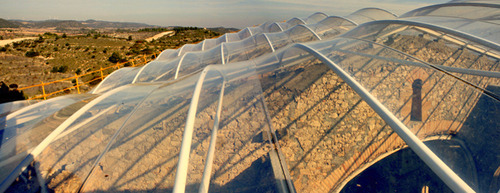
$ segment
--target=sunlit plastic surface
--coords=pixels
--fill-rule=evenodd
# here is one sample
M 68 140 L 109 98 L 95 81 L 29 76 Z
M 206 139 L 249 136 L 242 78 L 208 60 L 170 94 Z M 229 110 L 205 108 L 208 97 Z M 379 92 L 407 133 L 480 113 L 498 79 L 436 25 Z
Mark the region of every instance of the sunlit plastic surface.
M 174 84 L 168 84 L 160 87 L 154 90 L 139 104 L 135 108 L 132 114 L 128 116 L 123 124 L 119 125 L 120 131 L 113 141 L 107 141 L 110 145 L 110 149 L 104 155 L 97 166 L 90 175 L 84 187 L 85 191 L 117 191 L 136 190 L 138 189 L 152 191 L 171 191 L 174 183 L 176 168 L 183 130 L 187 113 L 194 88 L 194 84 L 199 76 L 191 76 L 193 77 L 178 81 Z
M 125 86 L 112 91 L 113 93 L 107 97 L 94 99 L 98 103 L 87 104 L 88 111 L 75 113 L 73 117 L 67 120 L 69 122 L 69 126 L 63 129 L 60 133 L 41 153 L 37 158 L 39 165 L 36 166 L 42 171 L 41 175 L 48 188 L 55 189 L 59 191 L 67 191 L 82 185 L 89 174 L 95 167 L 95 161 L 99 156 L 105 150 L 107 145 L 126 119 L 133 110 L 152 89 L 158 87 L 158 85 L 147 85 L 143 86 Z M 65 181 L 72 181 L 71 185 L 57 185 Z
M 40 101 L 34 100 L 30 101 L 24 100 L 22 101 L 14 101 L 0 104 L 0 116 L 4 116 L 17 110 L 26 106 L 28 106 L 36 103 Z
M 85 103 L 92 99 L 92 95 L 83 94 L 81 95 L 71 95 L 55 98 L 22 108 L 0 119 L 1 148 L 0 149 L 0 170 L 2 170 L 0 177 L 2 182 L 5 178 L 31 151 L 35 147 L 60 123 L 60 120 L 64 120 Z
M 124 85 L 133 83 L 133 81 L 137 74 L 140 70 L 139 68 L 128 67 L 126 68 L 122 68 L 114 72 L 104 79 L 93 92 L 95 94 L 102 93 L 110 90 Z
M 500 112 L 500 62 L 497 30 L 496 5 L 462 4 L 450 3 L 418 9 L 398 18 L 390 12 L 375 8 L 363 9 L 344 17 L 316 13 L 306 18 L 294 18 L 285 22 L 270 22 L 216 38 L 162 53 L 158 59 L 141 68 L 128 71 L 135 73 L 134 84 L 118 87 L 129 83 L 131 78 L 126 73 L 103 81 L 109 88 L 57 126 L 60 133 L 35 159 L 39 182 L 50 191 L 126 192 L 130 191 L 175 192 L 343 192 L 355 191 L 370 192 L 378 191 L 419 192 L 433 191 L 448 192 L 495 192 L 499 190 L 498 169 L 500 150 L 497 118 Z M 458 12 L 467 5 L 488 12 L 478 14 L 464 13 L 464 17 L 458 17 Z

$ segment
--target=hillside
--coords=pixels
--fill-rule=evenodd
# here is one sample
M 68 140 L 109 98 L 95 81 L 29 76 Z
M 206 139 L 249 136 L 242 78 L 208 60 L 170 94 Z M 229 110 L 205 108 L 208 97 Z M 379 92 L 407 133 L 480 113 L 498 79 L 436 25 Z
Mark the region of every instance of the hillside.
M 0 18 L 0 28 L 17 28 L 20 26 L 14 22 L 13 22 Z
M 47 32 L 32 40 L 27 40 L 0 47 L 0 82 L 4 81 L 7 85 L 16 84 L 20 87 L 39 84 L 42 82 L 48 82 L 74 76 L 76 74 L 81 74 L 114 65 L 118 61 L 124 61 L 160 52 L 166 49 L 170 49 L 177 48 L 185 44 L 190 44 L 195 43 L 207 38 L 214 38 L 222 34 L 201 28 L 195 28 L 174 28 L 176 32 L 175 35 L 162 37 L 150 42 L 144 41 L 145 37 L 151 37 L 159 32 L 145 32 L 137 31 L 104 33 L 96 32 L 90 32 L 84 35 L 70 34 L 59 35 L 55 33 L 51 33 Z M 47 93 L 53 92 L 73 85 L 70 79 L 67 81 L 45 87 Z M 24 94 L 28 97 L 38 94 L 42 92 L 41 88 L 37 87 L 33 89 L 24 90 Z M 98 82 L 81 86 L 82 91 L 86 91 Z M 80 81 L 89 81 L 93 76 L 88 77 L 83 77 Z M 110 60 L 114 54 L 116 60 Z M 104 73 L 107 74 L 111 73 L 112 69 Z

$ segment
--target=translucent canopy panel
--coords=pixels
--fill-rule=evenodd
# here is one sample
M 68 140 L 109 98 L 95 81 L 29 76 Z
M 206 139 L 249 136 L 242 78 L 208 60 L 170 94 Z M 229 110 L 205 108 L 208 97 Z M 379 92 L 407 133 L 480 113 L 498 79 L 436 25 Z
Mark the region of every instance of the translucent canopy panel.
M 303 19 L 297 18 L 296 17 L 291 19 L 287 21 L 286 20 L 287 28 L 290 28 L 288 27 L 293 26 L 297 25 L 302 24 L 302 25 L 307 24 Z
M 38 121 L 35 128 L 52 128 L 47 137 L 28 154 L 20 150 L 18 161 L 8 167 L 0 188 L 4 190 L 13 182 L 10 191 L 21 191 L 17 185 L 38 183 L 48 191 L 133 192 L 335 192 L 354 190 L 366 192 L 384 191 L 411 192 L 427 191 L 484 192 L 498 192 L 499 135 L 500 97 L 499 41 L 495 36 L 498 28 L 494 21 L 456 17 L 452 14 L 440 16 L 425 14 L 396 19 L 394 14 L 380 9 L 363 9 L 345 17 L 328 17 L 320 13 L 307 19 L 293 19 L 285 23 L 265 23 L 260 27 L 246 28 L 237 33 L 239 40 L 231 42 L 228 35 L 179 49 L 175 58 L 154 61 L 139 69 L 132 84 L 110 89 L 88 103 L 84 100 L 79 108 L 68 107 L 69 113 L 63 119 Z M 16 119 L 31 111 L 25 110 L 34 104 L 4 116 Z M 34 162 L 21 177 L 27 180 L 13 181 L 34 158 Z M 284 32 L 264 33 L 271 26 L 283 27 Z M 12 136 L 28 136 L 29 130 L 24 130 Z M 36 118 L 42 112 L 33 112 L 32 116 Z M 25 128 L 15 124 L 8 128 Z M 256 28 L 263 32 L 254 34 Z
M 47 187 L 58 191 L 69 190 L 74 191 L 82 185 L 91 171 L 96 167 L 99 155 L 106 151 L 108 147 L 107 145 L 113 138 L 125 121 L 133 111 L 151 91 L 161 85 L 129 85 L 123 87 L 117 88 L 102 95 L 83 107 L 69 118 L 56 129 L 54 131 L 58 134 L 43 150 L 34 160 L 39 164 L 36 166 L 39 170 L 41 179 L 45 182 Z
M 224 35 L 219 38 L 215 39 L 209 39 L 202 41 L 204 42 L 204 46 L 202 50 L 207 50 L 212 48 L 215 47 L 215 46 L 220 44 L 221 40 L 224 40 L 221 42 L 225 42 L 225 40 L 226 36 Z
M 166 60 L 177 56 L 178 54 L 176 49 L 167 49 L 163 51 L 160 54 L 155 60 Z
M 393 19 L 397 17 L 397 15 L 385 10 L 377 8 L 365 8 L 357 11 L 345 17 L 347 18 L 354 22 L 358 24 L 360 24 L 376 20 Z
M 14 101 L 0 104 L 0 117 L 2 117 L 15 111 L 26 106 L 28 106 L 36 103 L 40 101 L 34 100 L 24 100 L 22 101 Z
M 197 46 L 194 44 L 186 44 L 179 49 L 178 50 L 178 56 L 181 56 L 188 52 L 193 51 L 193 49 Z M 196 51 L 195 49 L 194 51 Z
M 405 20 L 409 21 L 413 21 L 415 22 L 431 24 L 444 27 L 469 34 L 473 34 L 477 37 L 490 41 L 494 42 L 498 42 L 500 39 L 497 34 L 500 30 L 500 24 L 495 24 L 487 22 L 478 21 L 467 19 L 457 18 L 453 18 L 433 17 L 425 16 L 427 17 L 409 18 Z M 494 21 L 500 22 L 500 20 L 496 20 Z
M 203 51 L 205 43 L 206 43 L 206 41 L 202 41 L 196 44 L 193 44 L 196 46 L 190 51 Z M 214 41 L 216 40 L 214 39 L 209 39 Z
M 174 78 L 186 76 L 187 75 L 202 69 L 206 66 L 212 64 L 223 64 L 224 59 L 221 52 L 222 48 L 222 44 L 218 46 L 204 52 L 194 52 L 188 53 L 184 55 L 180 62 L 178 67 L 177 72 Z M 167 79 L 158 79 L 161 80 L 169 80 Z
M 163 85 L 154 90 L 137 105 L 131 115 L 127 116 L 125 122 L 120 127 L 114 139 L 107 141 L 109 148 L 101 153 L 102 155 L 98 161 L 96 159 L 97 167 L 93 168 L 91 173 L 84 185 L 83 191 L 135 191 L 139 190 L 146 191 L 171 191 L 174 185 L 176 168 L 188 109 L 193 93 L 196 81 L 199 79 L 199 74 L 186 79 Z
M 351 29 L 352 29 L 357 26 L 357 23 L 355 23 L 346 18 L 337 16 L 330 16 L 315 24 L 309 25 L 307 26 L 316 33 L 322 39 L 329 39 L 344 33 Z
M 463 18 L 480 21 L 487 22 L 491 22 L 495 24 L 500 24 L 497 17 L 500 13 L 498 9 L 499 5 L 497 1 L 492 1 L 487 4 L 469 3 L 455 3 L 441 4 L 420 8 L 402 15 L 401 17 L 412 17 L 427 16 L 442 17 Z M 495 2 L 498 4 L 489 4 Z
M 289 33 L 282 32 L 280 33 L 272 33 L 266 34 L 267 40 L 268 38 L 272 45 L 274 50 L 277 50 L 286 46 L 292 43 L 293 43 L 288 34 Z
M 271 24 L 270 24 L 267 29 L 269 30 L 266 30 L 272 33 L 273 32 L 279 32 L 283 31 L 283 28 L 280 23 L 276 22 Z
M 497 81 L 500 79 L 499 52 L 487 47 L 489 45 L 483 45 L 472 41 L 464 36 L 458 37 L 438 30 L 438 28 L 425 28 L 420 26 L 415 22 L 413 26 L 398 23 L 392 24 L 388 22 L 383 24 L 379 24 L 373 23 L 364 27 L 363 26 L 346 34 L 345 37 L 351 37 L 362 38 L 365 40 L 371 40 L 376 39 L 376 42 L 382 45 L 387 46 L 401 53 L 412 55 L 421 62 L 432 64 L 435 68 L 447 71 L 471 83 L 484 89 L 489 84 L 483 84 L 486 78 Z M 368 34 L 363 30 L 369 28 L 372 33 Z M 462 32 L 456 31 L 456 35 L 462 35 Z
M 225 35 L 227 39 L 227 42 L 231 42 L 240 40 L 239 37 L 240 36 L 236 33 L 226 33 Z
M 312 29 L 305 25 L 298 25 L 284 32 L 289 35 L 290 40 L 294 43 L 302 42 L 306 42 L 318 40 L 322 40 L 321 39 Z
M 266 34 L 259 34 L 246 39 L 242 41 L 227 43 L 223 44 L 224 63 L 225 64 L 236 62 L 249 60 L 265 54 L 273 52 L 271 46 L 271 42 L 266 38 Z
M 313 49 L 318 50 L 325 56 L 329 56 L 330 60 L 341 67 L 352 76 L 387 108 L 417 136 L 422 140 L 441 135 L 447 136 L 454 135 L 454 140 L 462 140 L 465 144 L 473 143 L 469 137 L 454 134 L 460 133 L 463 129 L 465 133 L 470 129 L 464 126 L 470 121 L 476 122 L 483 118 L 469 116 L 469 112 L 478 107 L 476 102 L 482 97 L 495 97 L 462 80 L 458 77 L 451 76 L 422 63 L 418 63 L 416 59 L 402 54 L 374 43 L 356 40 L 336 40 L 336 42 L 312 44 Z M 459 168 L 455 167 L 457 157 L 451 152 L 443 152 L 437 155 L 464 180 L 473 188 L 477 188 L 477 172 L 474 167 L 486 168 L 489 166 L 477 164 Z M 487 156 L 480 156 L 480 152 L 472 152 L 468 157 L 462 157 L 468 159 L 472 156 L 476 156 L 477 162 L 492 162 L 491 158 Z M 475 125 L 474 128 L 497 128 L 496 123 L 486 122 L 481 125 Z M 485 79 L 479 84 L 494 85 L 499 85 L 498 79 Z M 487 141 L 494 140 L 491 135 L 480 136 Z M 490 100 L 492 106 L 497 106 L 498 100 Z M 452 98 L 453 105 L 448 104 L 445 98 Z M 483 174 L 483 178 L 489 179 L 488 175 Z M 469 163 L 474 163 L 467 160 L 463 161 Z M 376 76 L 369 74 L 376 72 Z M 470 147 L 464 147 L 464 151 Z M 487 112 L 492 111 L 486 108 Z M 393 91 L 398 91 L 395 95 Z
M 171 77 L 175 76 L 178 67 L 182 59 L 182 57 L 178 57 L 173 60 L 165 61 L 154 61 L 147 64 L 141 68 L 140 72 L 136 75 L 135 82 L 150 82 L 166 76 Z
M 130 67 L 126 67 L 115 71 L 109 75 L 94 89 L 93 94 L 98 94 L 124 85 L 133 83 L 134 79 L 136 76 L 139 71 L 140 73 L 140 68 Z
M 329 192 L 337 187 L 355 170 L 354 161 L 360 160 L 358 164 L 373 160 L 384 151 L 370 152 L 362 152 L 365 149 L 373 149 L 379 145 L 391 143 L 399 138 L 385 125 L 383 120 L 344 82 L 324 64 L 304 50 L 293 48 L 278 54 L 281 62 L 276 61 L 277 65 L 273 65 L 272 58 L 256 64 L 260 67 L 266 67 L 266 71 L 260 79 L 262 86 L 267 107 L 278 141 L 295 188 L 299 192 L 305 192 L 316 189 L 320 192 Z M 399 146 L 390 146 L 386 150 L 394 149 Z M 381 142 L 376 142 L 379 138 Z M 360 156 L 360 151 L 364 156 Z
M 54 128 L 71 115 L 83 105 L 94 97 L 88 94 L 82 94 L 80 95 L 69 95 L 56 98 L 30 105 L 16 111 L 4 117 L 0 117 L 0 133 L 1 137 L 0 154 L 0 181 L 4 181 L 9 174 L 16 168 L 27 155 L 52 132 Z
M 317 23 L 322 20 L 328 17 L 328 15 L 324 13 L 320 12 L 316 12 L 318 13 L 315 13 L 308 17 L 304 20 L 307 24 Z

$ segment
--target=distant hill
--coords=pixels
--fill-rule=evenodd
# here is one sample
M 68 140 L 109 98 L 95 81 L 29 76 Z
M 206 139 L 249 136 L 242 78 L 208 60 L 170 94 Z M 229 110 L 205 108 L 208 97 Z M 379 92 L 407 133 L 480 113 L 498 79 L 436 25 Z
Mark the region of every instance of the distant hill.
M 13 22 L 0 18 L 0 28 L 17 28 L 21 25 L 17 24 L 17 22 Z
M 124 22 L 112 22 L 108 21 L 88 20 L 84 21 L 68 20 L 50 20 L 38 21 L 16 20 L 3 20 L 8 23 L 15 24 L 19 24 L 18 27 L 37 28 L 53 28 L 51 27 L 60 28 L 92 28 L 96 29 L 103 28 L 138 28 L 155 27 L 157 26 L 142 23 Z M 2 22 L 0 19 L 0 27 L 2 27 Z
M 142 28 L 151 27 L 155 27 L 157 26 L 142 23 L 126 22 L 112 22 L 106 21 L 90 20 L 86 20 L 88 21 L 84 21 L 83 24 L 89 27 L 96 28 Z
M 49 28 L 53 27 L 60 28 L 82 28 L 87 27 L 78 21 L 68 20 L 44 20 L 46 21 L 41 21 L 31 22 L 27 23 L 25 27 L 40 28 Z

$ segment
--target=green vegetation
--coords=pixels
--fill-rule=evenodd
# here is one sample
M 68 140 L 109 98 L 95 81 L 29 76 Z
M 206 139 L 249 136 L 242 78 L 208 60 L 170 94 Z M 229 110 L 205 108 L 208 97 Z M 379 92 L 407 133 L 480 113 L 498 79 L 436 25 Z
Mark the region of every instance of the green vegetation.
M 149 43 L 145 47 L 149 47 L 150 49 L 157 50 L 161 50 L 177 48 L 185 44 L 191 44 L 199 42 L 205 39 L 215 38 L 221 35 L 220 33 L 205 29 L 201 28 L 193 27 L 174 27 L 175 34 L 172 36 L 165 36 Z
M 138 32 L 162 32 L 172 30 L 168 28 L 163 28 L 159 27 L 161 28 L 147 28 L 139 29 Z
M 125 62 L 134 58 L 139 58 L 145 55 L 161 52 L 166 49 L 174 49 L 186 44 L 196 43 L 205 39 L 217 37 L 222 34 L 210 30 L 193 27 L 180 27 L 172 29 L 177 32 L 171 36 L 165 36 L 150 42 L 144 41 L 144 39 L 153 36 L 163 29 L 131 31 L 121 32 L 123 34 L 119 36 L 110 36 L 119 32 L 106 32 L 88 29 L 78 35 L 71 33 L 61 33 L 47 32 L 39 35 L 37 39 L 33 40 L 27 40 L 0 47 L 0 80 L 10 84 L 15 83 L 22 87 L 39 84 L 74 76 L 74 74 L 83 74 L 113 65 L 118 62 Z M 81 87 L 82 91 L 88 90 L 100 81 L 100 74 L 96 73 L 89 76 L 81 77 L 80 83 L 96 78 L 96 80 Z M 55 85 L 46 86 L 46 92 L 51 92 L 65 88 L 72 85 L 70 79 L 66 82 L 62 82 Z M 24 90 L 27 97 L 42 93 L 41 88 L 37 90 Z M 110 74 L 114 69 L 110 68 L 103 74 Z M 126 63 L 125 66 L 129 66 L 133 63 Z M 7 37 L 11 38 L 12 34 Z
M 63 73 L 67 72 L 68 68 L 68 66 L 64 65 L 65 66 L 60 66 L 58 67 L 54 66 L 51 71 L 53 73 L 54 73 L 58 72 Z
M 124 60 L 120 55 L 118 52 L 113 52 L 111 56 L 108 58 L 108 62 L 109 61 L 112 63 L 117 63 L 123 60 Z
M 30 50 L 26 52 L 25 55 L 27 57 L 35 57 L 40 55 L 40 53 L 36 51 L 32 50 Z

